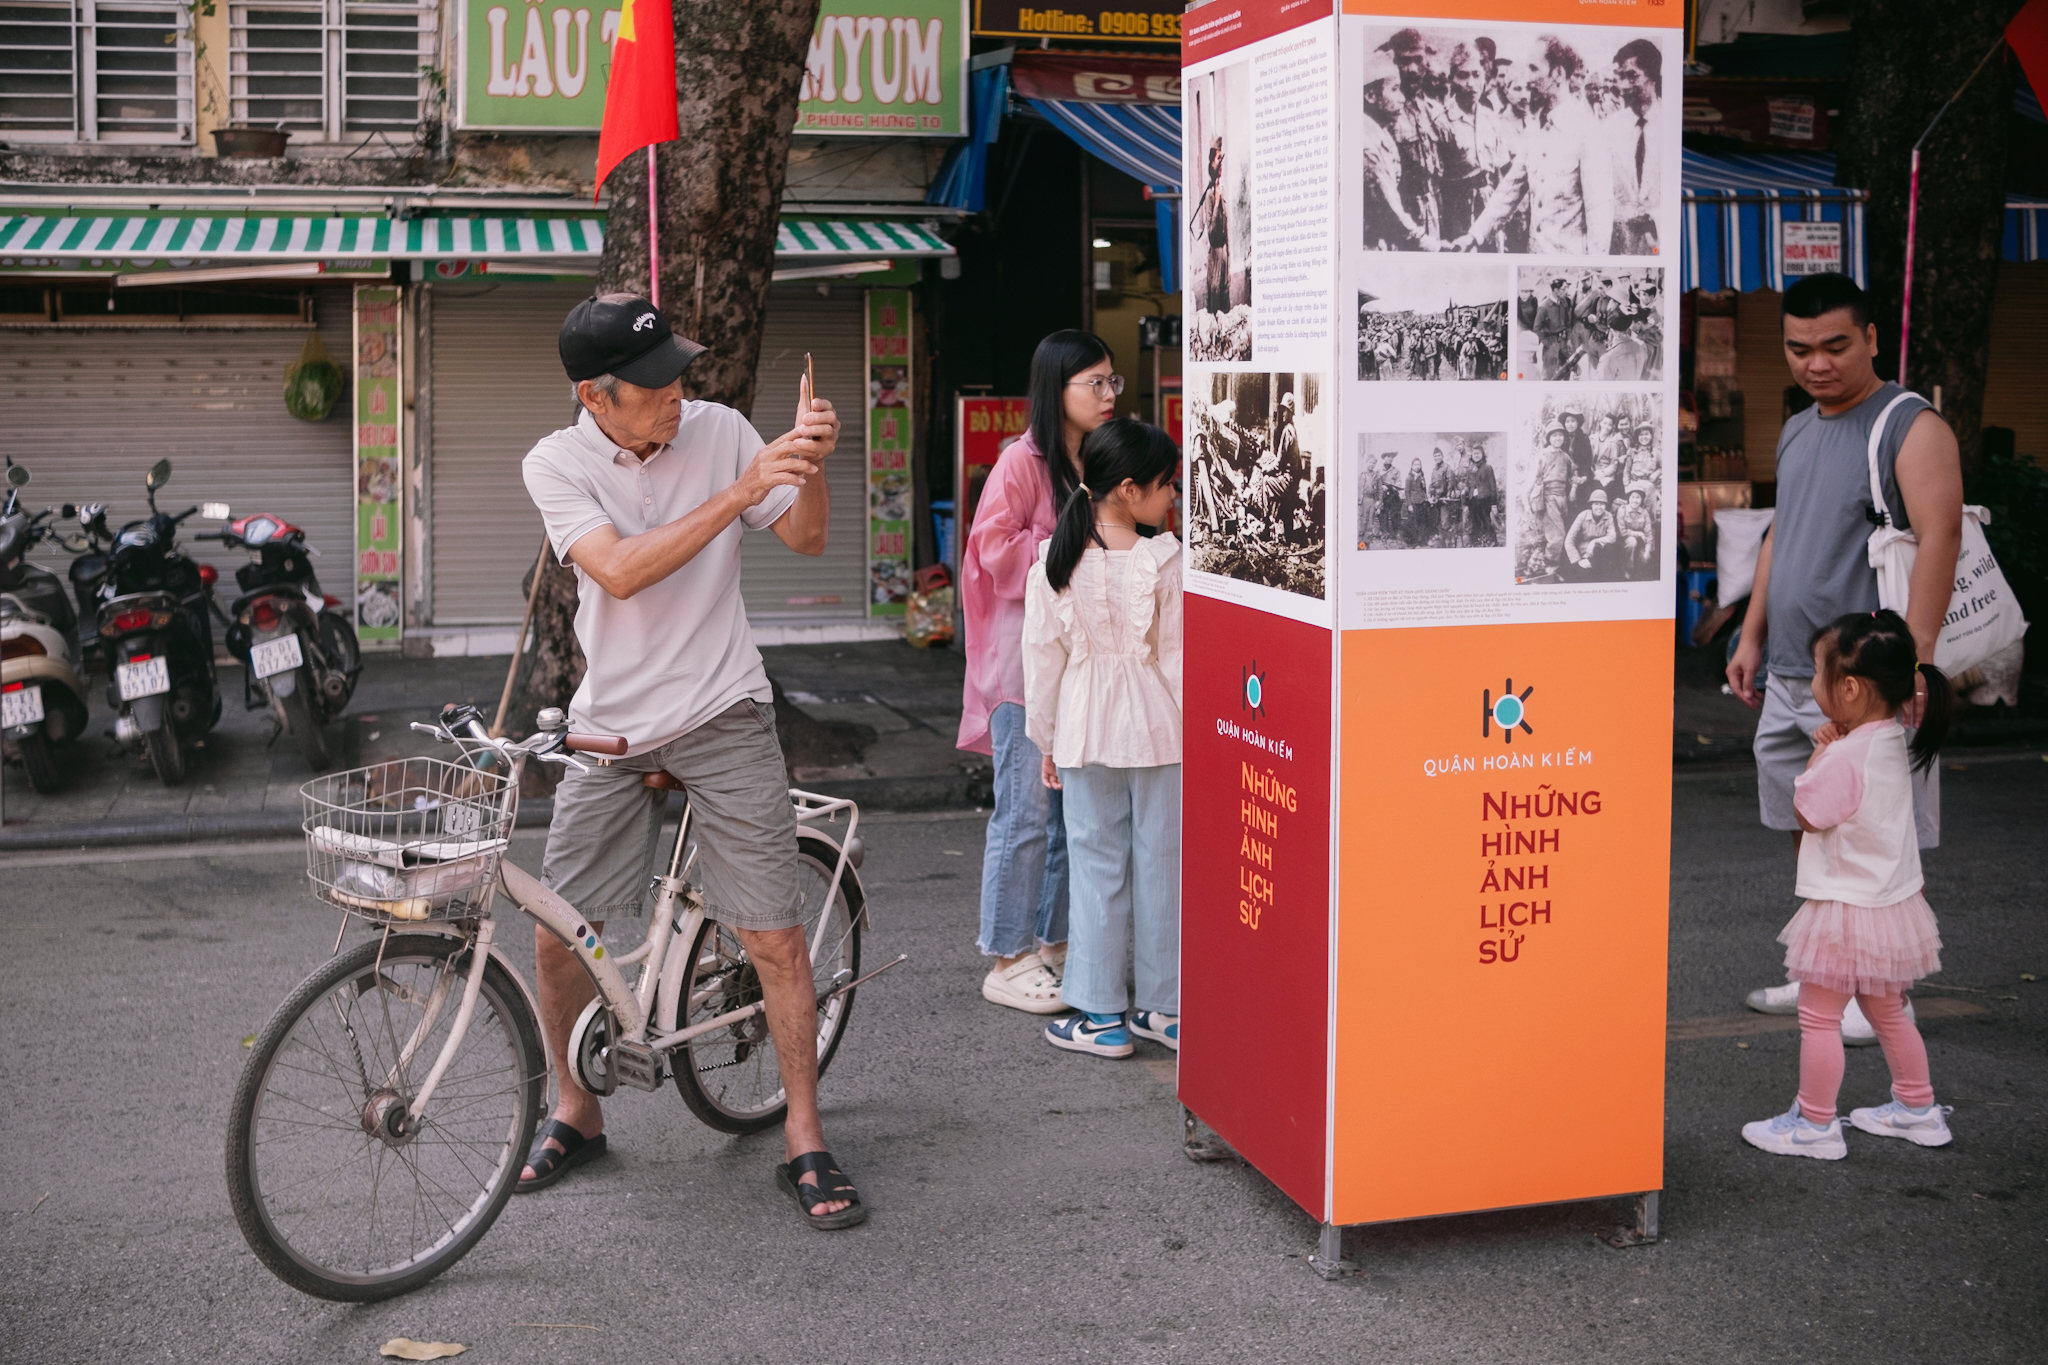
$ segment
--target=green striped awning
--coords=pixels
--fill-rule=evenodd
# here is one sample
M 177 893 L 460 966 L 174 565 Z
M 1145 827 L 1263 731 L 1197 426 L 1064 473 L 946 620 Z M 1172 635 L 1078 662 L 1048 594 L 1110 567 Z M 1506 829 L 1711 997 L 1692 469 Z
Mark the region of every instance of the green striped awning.
M 453 217 L 394 220 L 386 217 L 150 216 L 115 217 L 0 215 L 0 269 L 62 263 L 68 268 L 95 260 L 133 262 L 159 259 L 260 262 L 348 259 L 595 260 L 603 249 L 604 218 Z M 954 255 L 952 247 L 920 225 L 884 220 L 784 220 L 778 225 L 777 256 L 809 259 L 882 256 L 912 258 Z
M 915 223 L 889 220 L 847 220 L 815 221 L 784 218 L 779 224 L 776 246 L 777 258 L 817 259 L 851 256 L 884 256 L 904 258 L 945 257 L 956 254 L 952 246 L 927 229 Z
M 499 259 L 596 257 L 603 249 L 602 218 L 543 219 L 491 217 L 393 220 L 381 217 L 225 217 L 179 216 L 114 217 L 0 216 L 0 265 L 22 265 L 20 258 L 159 258 L 276 262 L 336 258 L 465 258 Z

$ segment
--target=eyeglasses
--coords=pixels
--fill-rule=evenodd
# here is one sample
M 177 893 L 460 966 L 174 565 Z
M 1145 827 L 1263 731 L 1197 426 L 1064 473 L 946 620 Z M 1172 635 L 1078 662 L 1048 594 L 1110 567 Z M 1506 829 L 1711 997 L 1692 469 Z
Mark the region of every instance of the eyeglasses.
M 1067 381 L 1069 386 L 1078 385 L 1089 387 L 1098 398 L 1121 395 L 1125 386 L 1124 376 L 1112 374 L 1105 378 L 1100 376 L 1087 379 L 1075 379 Z

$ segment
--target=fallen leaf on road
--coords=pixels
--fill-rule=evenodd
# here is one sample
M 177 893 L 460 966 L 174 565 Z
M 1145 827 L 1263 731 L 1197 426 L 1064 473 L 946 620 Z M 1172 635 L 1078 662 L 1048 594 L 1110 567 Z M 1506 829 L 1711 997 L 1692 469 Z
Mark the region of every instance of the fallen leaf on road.
M 445 1342 L 420 1342 L 400 1336 L 385 1342 L 380 1348 L 380 1356 L 413 1361 L 424 1361 L 456 1356 L 468 1350 L 467 1345 Z
M 2033 973 L 2023 973 L 2019 976 L 2022 982 L 2033 982 L 2038 980 L 2037 976 Z
M 245 1049 L 252 1049 L 257 1035 L 251 1034 L 244 1037 L 241 1041 L 241 1047 Z
M 1735 1045 L 1739 1048 L 1737 1049 L 1748 1050 L 1751 1048 L 1751 1044 L 1747 1042 L 1739 1042 Z

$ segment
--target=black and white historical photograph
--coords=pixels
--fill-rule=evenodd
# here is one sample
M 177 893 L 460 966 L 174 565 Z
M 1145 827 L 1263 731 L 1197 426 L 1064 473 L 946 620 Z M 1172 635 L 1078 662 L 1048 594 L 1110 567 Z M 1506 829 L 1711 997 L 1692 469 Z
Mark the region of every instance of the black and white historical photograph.
M 1323 376 L 1309 373 L 1218 373 L 1187 378 L 1185 511 L 1190 562 L 1195 569 L 1318 599 L 1324 597 L 1327 427 Z
M 1664 378 L 1662 267 L 1562 267 L 1525 265 L 1518 268 L 1516 378 L 1555 382 L 1578 381 L 1656 382 Z
M 1225 361 L 1249 360 L 1252 354 L 1251 259 L 1250 63 L 1241 61 L 1185 80 L 1187 201 L 1185 219 L 1186 359 Z
M 1358 377 L 1362 380 L 1505 380 L 1508 355 L 1508 282 L 1504 263 L 1369 257 L 1364 262 L 1358 294 Z
M 1522 253 L 1552 256 L 1652 255 L 1659 251 L 1657 217 L 1676 167 L 1664 165 L 1666 52 L 1655 37 L 1581 29 L 1564 37 L 1483 27 L 1366 28 L 1367 61 L 1363 79 L 1363 245 L 1377 250 Z
M 1516 581 L 1522 583 L 1655 581 L 1661 577 L 1661 522 L 1665 476 L 1664 415 L 1659 395 L 1640 393 L 1596 393 L 1584 395 L 1547 394 L 1540 399 L 1511 457 L 1509 489 Z
M 1499 432 L 1435 432 L 1421 433 L 1360 434 L 1358 444 L 1356 547 L 1363 550 L 1498 548 L 1503 542 L 1504 512 L 1500 496 L 1506 468 L 1507 434 Z

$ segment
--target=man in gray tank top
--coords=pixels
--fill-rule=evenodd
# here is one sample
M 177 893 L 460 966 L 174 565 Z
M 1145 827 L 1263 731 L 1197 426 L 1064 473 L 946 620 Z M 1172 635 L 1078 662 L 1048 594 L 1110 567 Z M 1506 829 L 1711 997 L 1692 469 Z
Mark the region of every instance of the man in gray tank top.
M 1754 743 L 1762 823 L 1801 837 L 1792 804 L 1794 782 L 1813 752 L 1812 734 L 1826 722 L 1809 689 L 1815 669 L 1809 643 L 1815 630 L 1842 615 L 1879 608 L 1876 573 L 1867 560 L 1867 541 L 1878 513 L 1871 506 L 1868 447 L 1874 425 L 1903 389 L 1875 374 L 1877 339 L 1862 289 L 1844 275 L 1826 274 L 1803 277 L 1783 295 L 1782 339 L 1793 378 L 1816 402 L 1786 423 L 1778 444 L 1776 513 L 1759 555 L 1755 585 L 1727 676 L 1735 695 L 1762 711 Z M 1962 480 L 1957 442 L 1945 422 L 1922 399 L 1910 394 L 1886 419 L 1877 450 L 1885 505 L 1881 515 L 1916 535 L 1920 545 L 1905 613 L 1923 662 L 1932 663 L 1940 626 L 1948 608 L 1961 536 Z M 1915 811 L 1920 847 L 1933 848 L 1939 843 L 1939 769 L 1915 779 Z M 1748 1004 L 1767 1013 L 1796 1013 L 1796 984 L 1752 991 Z M 1870 1043 L 1875 1037 L 1853 1003 L 1844 1020 L 1845 1040 Z M 1919 682 L 1915 700 L 1900 716 L 1909 725 L 1917 721 L 1926 686 Z

